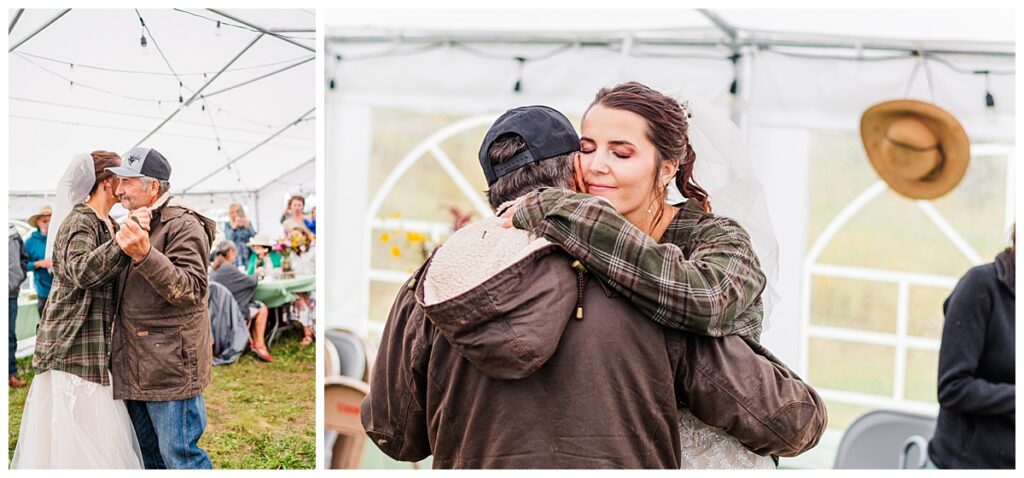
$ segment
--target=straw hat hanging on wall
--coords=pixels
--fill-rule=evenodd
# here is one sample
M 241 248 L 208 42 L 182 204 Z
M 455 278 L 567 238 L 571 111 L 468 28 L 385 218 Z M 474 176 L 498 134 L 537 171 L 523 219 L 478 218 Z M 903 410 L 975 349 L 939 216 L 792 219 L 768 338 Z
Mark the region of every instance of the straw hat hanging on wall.
M 870 162 L 881 178 L 895 191 L 911 199 L 934 199 L 942 196 L 955 188 L 965 174 L 970 158 L 969 142 L 966 133 L 960 124 L 951 114 L 932 104 L 916 100 L 902 99 L 876 104 L 864 112 L 861 119 L 861 137 Z

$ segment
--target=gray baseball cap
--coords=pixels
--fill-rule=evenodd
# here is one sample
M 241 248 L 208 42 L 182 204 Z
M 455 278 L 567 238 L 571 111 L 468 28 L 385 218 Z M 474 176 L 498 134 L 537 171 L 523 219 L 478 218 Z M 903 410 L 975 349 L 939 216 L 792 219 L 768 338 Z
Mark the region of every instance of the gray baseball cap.
M 155 149 L 142 147 L 136 147 L 129 151 L 124 157 L 124 161 L 122 167 L 110 167 L 104 169 L 120 177 L 148 177 L 161 180 L 169 180 L 171 172 L 171 167 L 165 157 Z

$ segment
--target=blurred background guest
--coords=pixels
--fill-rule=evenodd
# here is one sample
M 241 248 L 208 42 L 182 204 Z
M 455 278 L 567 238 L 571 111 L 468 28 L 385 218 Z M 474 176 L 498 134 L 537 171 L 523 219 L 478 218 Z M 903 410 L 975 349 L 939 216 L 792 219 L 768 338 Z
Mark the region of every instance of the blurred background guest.
M 273 357 L 269 354 L 265 341 L 265 335 L 268 316 L 268 309 L 265 305 L 254 299 L 256 287 L 259 280 L 257 276 L 242 274 L 234 264 L 237 254 L 236 247 L 232 241 L 222 241 L 216 249 L 210 280 L 226 287 L 231 292 L 244 316 L 251 320 L 250 335 L 250 346 L 255 355 L 261 360 L 268 362 L 273 361 Z
M 38 300 L 37 304 L 39 316 L 42 317 L 53 280 L 52 271 L 52 260 L 46 259 L 45 254 L 49 226 L 52 214 L 52 208 L 48 205 L 44 205 L 39 212 L 28 219 L 27 223 L 36 229 L 25 242 L 25 251 L 28 258 L 27 270 L 33 273 L 33 284 L 36 291 Z
M 297 227 L 305 227 L 306 218 L 303 213 L 305 205 L 305 198 L 300 195 L 294 195 L 289 200 L 285 211 L 282 216 L 281 221 L 283 230 L 286 235 L 293 229 Z
M 264 276 L 269 273 L 271 268 L 280 268 L 281 262 L 281 257 L 279 253 L 272 250 L 274 243 L 265 236 L 257 233 L 246 245 L 251 248 L 253 252 L 250 257 L 247 267 L 247 275 L 253 275 Z
M 1015 230 L 1014 226 L 1009 247 L 996 256 L 995 262 L 971 268 L 961 279 L 943 305 L 945 320 L 939 354 L 938 399 L 940 408 L 935 431 L 928 448 L 930 464 L 938 468 L 1015 468 Z
M 239 266 L 247 266 L 251 250 L 245 245 L 251 239 L 255 232 L 240 203 L 232 203 L 229 207 L 229 222 L 225 223 L 224 231 L 227 239 L 235 245 L 237 252 L 234 265 Z

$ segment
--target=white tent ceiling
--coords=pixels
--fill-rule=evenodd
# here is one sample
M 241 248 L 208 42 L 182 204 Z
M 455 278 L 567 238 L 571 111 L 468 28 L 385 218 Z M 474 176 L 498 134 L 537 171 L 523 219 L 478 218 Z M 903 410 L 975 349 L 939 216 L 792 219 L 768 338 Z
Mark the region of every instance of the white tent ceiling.
M 53 191 L 57 177 L 74 153 L 102 149 L 124 153 L 154 130 L 179 107 L 179 96 L 186 101 L 238 54 L 238 59 L 203 91 L 206 100 L 197 99 L 142 143 L 159 150 L 172 162 L 172 190 L 192 193 L 257 191 L 315 157 L 315 30 L 315 12 L 308 10 L 225 10 L 234 19 L 206 10 L 139 9 L 147 28 L 145 32 L 135 10 L 73 9 L 9 54 L 10 174 L 8 184 L 12 195 Z M 24 10 L 9 35 L 11 47 L 58 14 L 61 10 Z M 260 34 L 242 23 L 277 31 L 297 44 L 266 34 L 240 54 Z M 227 164 L 252 149 L 250 153 L 227 168 Z M 250 83 L 219 93 L 224 89 L 255 79 Z M 9 10 L 9 25 L 18 10 Z M 141 36 L 147 37 L 147 47 L 141 47 Z
M 489 31 L 540 32 L 624 32 L 713 28 L 714 24 L 696 9 L 672 9 L 624 10 L 595 8 L 591 9 L 529 9 L 509 10 L 499 9 L 450 11 L 442 9 L 418 10 L 329 10 L 324 18 L 329 32 L 334 29 L 374 28 L 398 32 L 424 31 L 445 32 Z M 713 9 L 714 13 L 736 28 L 756 32 L 783 32 L 801 34 L 823 34 L 848 37 L 897 39 L 927 41 L 931 40 L 1011 43 L 1015 41 L 1014 14 L 1011 10 L 947 9 L 860 10 L 846 9 Z

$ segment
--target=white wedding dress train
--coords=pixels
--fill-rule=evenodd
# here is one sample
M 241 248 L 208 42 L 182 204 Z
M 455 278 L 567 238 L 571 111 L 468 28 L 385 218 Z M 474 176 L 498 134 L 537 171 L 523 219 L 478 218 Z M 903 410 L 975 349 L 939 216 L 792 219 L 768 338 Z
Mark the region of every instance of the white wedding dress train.
M 15 469 L 143 469 L 141 450 L 124 402 L 113 398 L 112 387 L 101 385 L 61 371 L 51 370 L 34 377 L 25 403 L 18 440 L 11 466 Z

